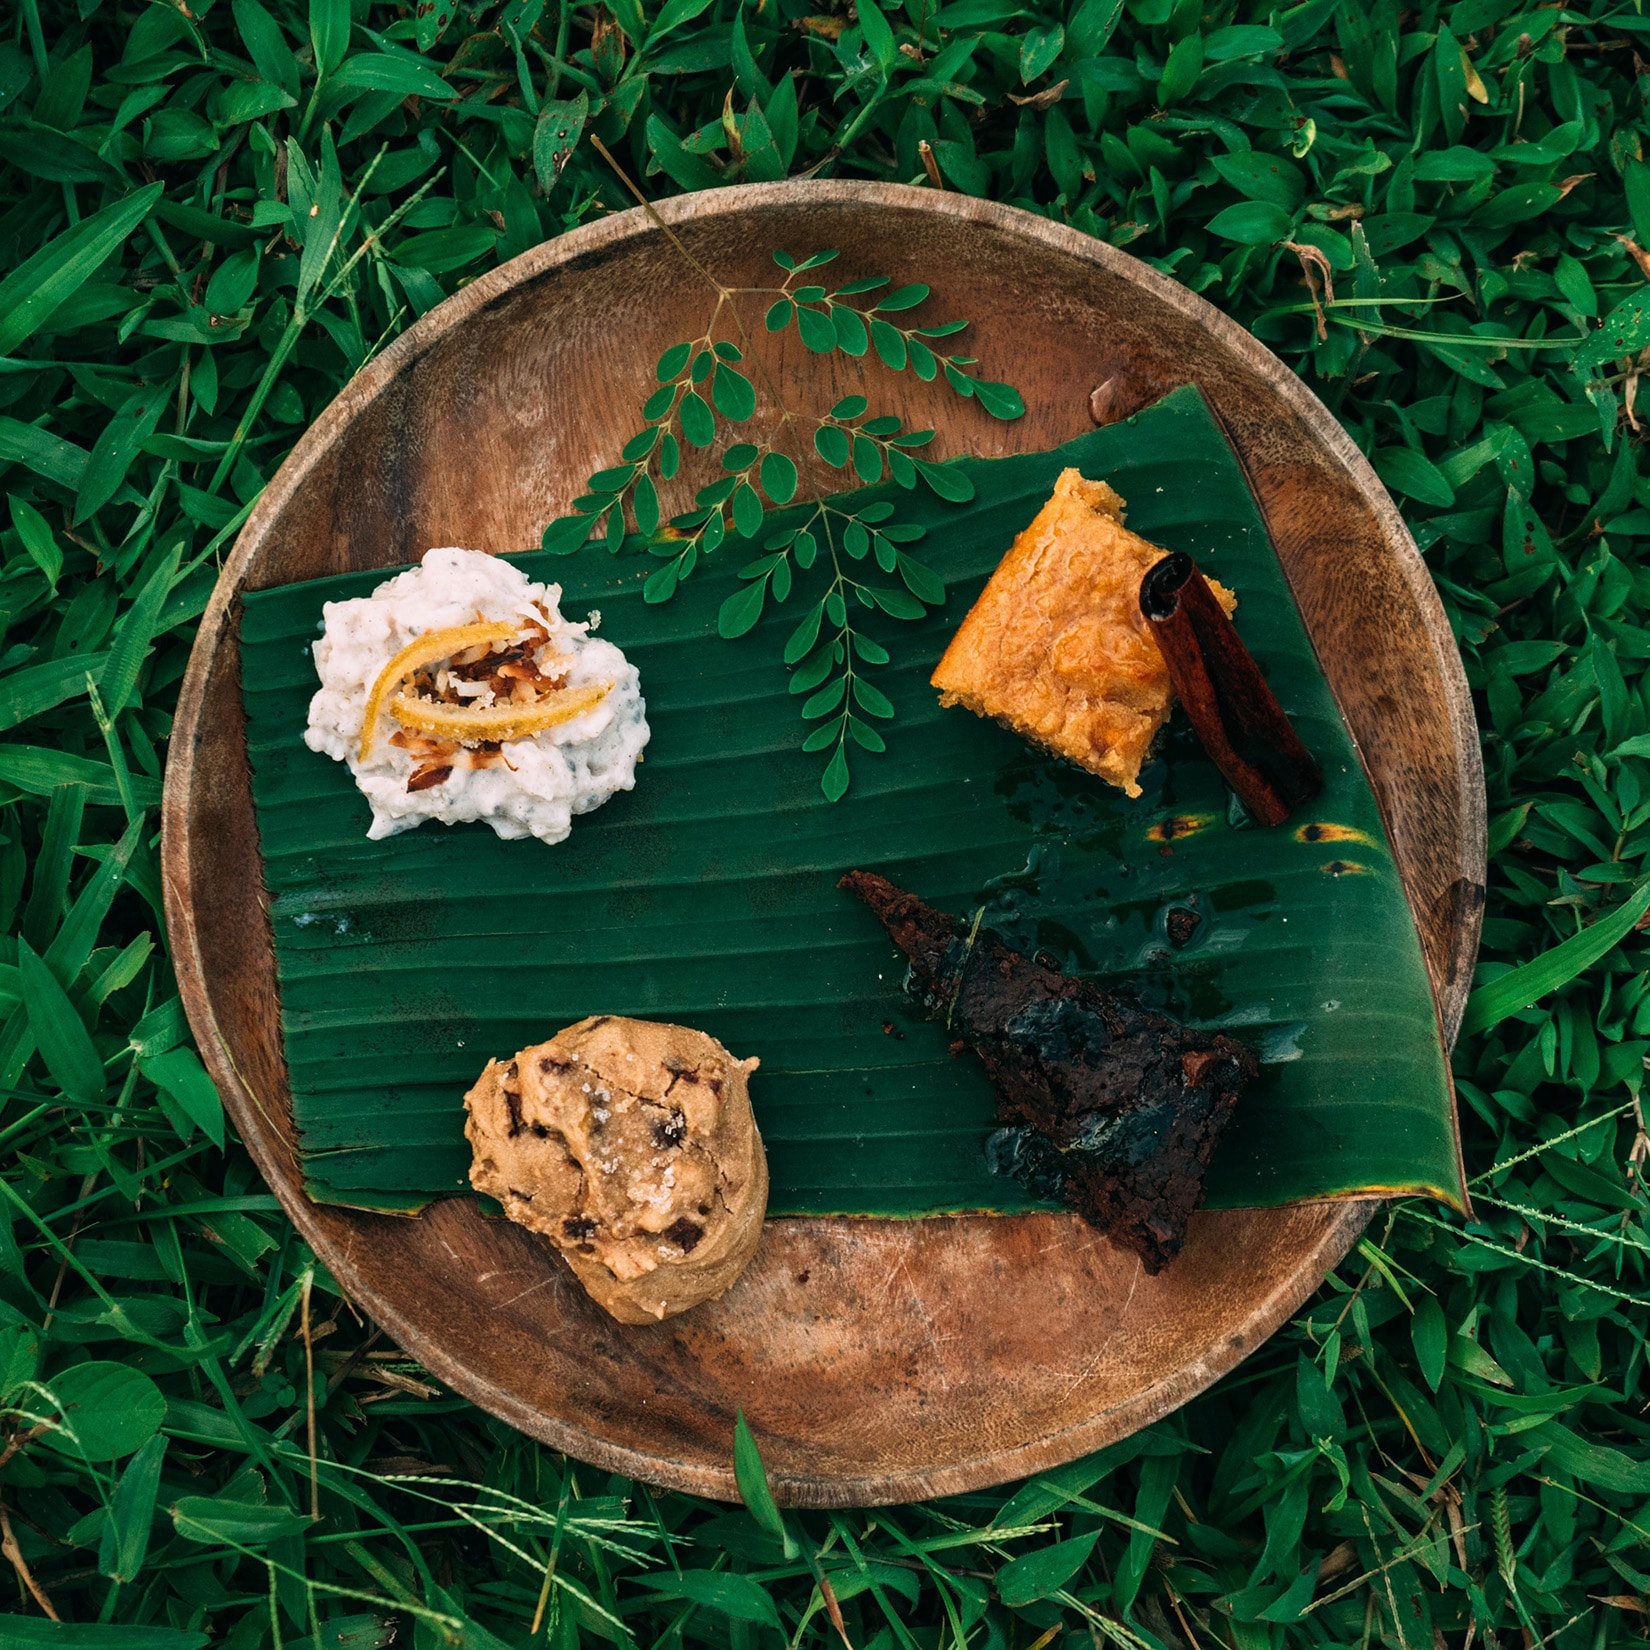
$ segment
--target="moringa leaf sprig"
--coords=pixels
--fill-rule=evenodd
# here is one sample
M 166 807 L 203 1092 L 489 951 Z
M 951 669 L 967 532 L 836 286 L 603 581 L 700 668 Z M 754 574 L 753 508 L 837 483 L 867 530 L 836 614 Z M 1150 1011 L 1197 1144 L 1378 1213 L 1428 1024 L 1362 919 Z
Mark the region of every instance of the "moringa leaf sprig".
M 642 406 L 642 428 L 623 445 L 618 463 L 592 473 L 571 514 L 550 522 L 542 537 L 545 550 L 570 555 L 595 539 L 616 554 L 625 544 L 630 522 L 659 564 L 642 587 L 646 602 L 662 603 L 734 534 L 764 552 L 737 570 L 743 585 L 721 604 L 717 628 L 724 638 L 742 637 L 758 623 L 768 603 L 801 599 L 803 611 L 782 652 L 804 720 L 814 724 L 802 748 L 831 753 L 820 782 L 826 798 L 837 801 L 850 786 L 849 748 L 879 753 L 887 747 L 875 723 L 895 717 L 895 704 L 864 673 L 889 661 L 890 651 L 858 622 L 875 615 L 912 622 L 945 601 L 945 581 L 909 549 L 926 534 L 924 526 L 898 520 L 897 506 L 886 499 L 848 507 L 833 500 L 821 479 L 838 470 L 865 487 L 889 479 L 908 492 L 922 485 L 947 502 L 966 505 L 975 491 L 965 469 L 919 456 L 936 432 L 907 429 L 896 414 L 872 414 L 868 396 L 850 393 L 817 414 L 795 412 L 752 351 L 739 299 L 767 299 L 764 325 L 770 334 L 794 327 L 804 347 L 816 355 L 874 356 L 885 368 L 945 386 L 1003 421 L 1022 416 L 1025 404 L 1012 386 L 970 374 L 978 358 L 944 351 L 941 343 L 966 329 L 966 320 L 907 326 L 899 319 L 928 300 L 932 289 L 918 282 L 892 289 L 889 276 L 868 276 L 831 288 L 805 277 L 839 256 L 823 249 L 800 261 L 781 250 L 772 254 L 784 277 L 777 287 L 729 288 L 715 281 L 716 305 L 701 335 L 666 348 L 655 366 L 656 387 Z M 721 476 L 695 492 L 694 508 L 663 521 L 658 488 L 680 473 L 684 446 L 713 449 L 722 433 Z M 755 418 L 759 398 L 749 370 L 761 375 L 775 410 L 773 425 L 760 440 L 737 438 L 729 427 Z M 798 503 L 801 512 L 763 538 L 768 510 Z

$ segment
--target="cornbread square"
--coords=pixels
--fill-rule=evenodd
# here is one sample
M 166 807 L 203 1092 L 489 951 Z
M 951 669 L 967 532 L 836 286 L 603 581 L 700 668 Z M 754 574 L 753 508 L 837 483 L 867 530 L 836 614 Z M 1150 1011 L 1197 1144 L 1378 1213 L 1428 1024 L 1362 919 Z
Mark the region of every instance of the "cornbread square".
M 1111 486 L 1068 467 L 1058 478 L 1052 496 L 1009 549 L 949 645 L 931 678 L 945 706 L 959 705 L 1003 723 L 1028 741 L 1067 758 L 1135 797 L 1140 768 L 1174 701 L 1168 670 L 1137 601 L 1142 576 L 1167 553 L 1124 526 L 1125 502 Z M 1236 596 L 1211 579 L 1210 587 L 1229 615 L 1236 607 Z

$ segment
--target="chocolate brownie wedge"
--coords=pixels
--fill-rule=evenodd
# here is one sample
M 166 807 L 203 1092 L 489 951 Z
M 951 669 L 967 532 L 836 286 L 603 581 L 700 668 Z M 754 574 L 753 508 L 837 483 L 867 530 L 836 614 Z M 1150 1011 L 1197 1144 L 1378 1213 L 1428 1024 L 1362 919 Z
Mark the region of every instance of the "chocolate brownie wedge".
M 970 927 L 873 873 L 854 870 L 840 882 L 874 911 L 911 964 L 908 989 L 981 1059 L 997 1095 L 999 1120 L 1035 1133 L 1009 1138 L 1008 1167 L 1025 1178 L 1055 1187 L 1092 1226 L 1138 1252 L 1148 1272 L 1156 1273 L 1179 1251 L 1191 1215 L 1202 1201 L 1204 1172 L 1244 1086 L 1259 1070 L 1252 1051 L 1227 1035 L 1196 1030 L 1014 951 L 989 929 Z

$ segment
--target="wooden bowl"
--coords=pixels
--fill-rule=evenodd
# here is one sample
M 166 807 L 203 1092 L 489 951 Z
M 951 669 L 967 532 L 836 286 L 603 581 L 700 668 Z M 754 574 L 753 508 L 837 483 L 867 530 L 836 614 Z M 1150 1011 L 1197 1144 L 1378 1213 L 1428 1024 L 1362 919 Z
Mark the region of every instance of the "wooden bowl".
M 196 1039 L 244 1141 L 295 1223 L 352 1298 L 436 1376 L 520 1429 L 587 1461 L 659 1484 L 734 1500 L 730 1441 L 736 1405 L 750 1418 L 782 1501 L 855 1506 L 972 1490 L 1053 1466 L 1109 1443 L 1171 1410 L 1234 1366 L 1300 1306 L 1354 1241 L 1375 1205 L 1356 1201 L 1201 1214 L 1178 1261 L 1157 1278 L 1071 1216 L 773 1220 L 752 1267 L 728 1297 L 653 1328 L 610 1322 L 531 1236 L 453 1199 L 410 1221 L 312 1205 L 300 1192 L 243 728 L 236 619 L 242 591 L 415 560 L 432 544 L 525 550 L 634 429 L 637 365 L 704 325 L 707 293 L 654 218 L 640 208 L 582 227 L 482 277 L 420 321 L 354 379 L 299 442 L 245 525 L 200 627 L 177 713 L 164 799 L 164 878 L 175 965 Z M 1346 434 L 1286 366 L 1208 304 L 1118 250 L 1027 213 L 950 193 L 888 185 L 813 181 L 730 189 L 668 200 L 657 211 L 695 257 L 729 284 L 772 283 L 771 249 L 842 249 L 841 269 L 939 283 L 948 313 L 974 319 L 973 351 L 1023 390 L 1030 411 L 1016 424 L 988 424 L 964 402 L 925 396 L 912 407 L 939 424 L 939 451 L 1007 452 L 1052 446 L 1191 380 L 1201 384 L 1245 462 L 1325 671 L 1367 764 L 1411 902 L 1447 1036 L 1458 1022 L 1477 945 L 1484 867 L 1484 799 L 1476 731 L 1459 658 L 1429 577 L 1391 501 Z M 823 370 L 790 334 L 758 343 L 781 382 Z M 837 354 L 823 368 L 854 389 L 860 365 Z M 882 374 L 879 394 L 899 412 L 902 380 Z

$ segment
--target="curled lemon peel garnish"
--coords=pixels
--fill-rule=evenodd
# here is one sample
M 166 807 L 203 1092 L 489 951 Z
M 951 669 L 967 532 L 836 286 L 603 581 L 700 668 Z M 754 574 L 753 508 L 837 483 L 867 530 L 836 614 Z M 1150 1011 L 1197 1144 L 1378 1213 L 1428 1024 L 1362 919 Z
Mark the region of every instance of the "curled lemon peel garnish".
M 364 762 L 368 757 L 387 698 L 406 678 L 420 668 L 454 656 L 471 647 L 515 640 L 522 627 L 518 622 L 492 621 L 426 632 L 395 654 L 381 670 L 368 696 L 360 743 L 359 759 Z
M 404 727 L 463 745 L 506 742 L 529 736 L 567 721 L 602 701 L 613 684 L 596 684 L 558 690 L 530 704 L 507 704 L 488 707 L 439 703 L 399 695 L 388 704 L 389 713 Z

